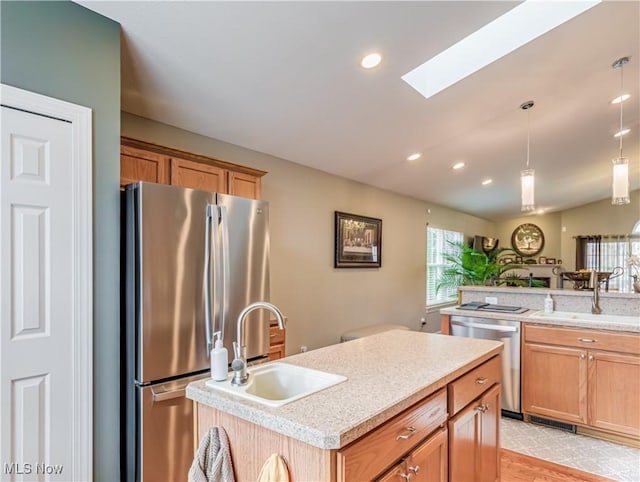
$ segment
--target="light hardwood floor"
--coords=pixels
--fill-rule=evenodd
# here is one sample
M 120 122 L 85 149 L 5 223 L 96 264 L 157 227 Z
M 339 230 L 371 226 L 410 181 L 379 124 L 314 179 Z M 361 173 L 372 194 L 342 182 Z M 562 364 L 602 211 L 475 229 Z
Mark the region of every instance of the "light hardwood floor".
M 501 455 L 501 482 L 611 482 L 612 480 L 575 469 L 525 455 L 502 448 Z

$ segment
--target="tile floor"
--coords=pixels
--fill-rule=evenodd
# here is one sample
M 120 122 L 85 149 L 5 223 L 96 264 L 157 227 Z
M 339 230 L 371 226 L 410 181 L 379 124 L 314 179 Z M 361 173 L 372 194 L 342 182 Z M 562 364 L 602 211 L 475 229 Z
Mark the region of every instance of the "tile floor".
M 586 436 L 535 424 L 523 422 L 503 417 L 501 425 L 501 444 L 503 448 L 578 469 L 622 482 L 640 482 L 640 449 L 630 447 Z

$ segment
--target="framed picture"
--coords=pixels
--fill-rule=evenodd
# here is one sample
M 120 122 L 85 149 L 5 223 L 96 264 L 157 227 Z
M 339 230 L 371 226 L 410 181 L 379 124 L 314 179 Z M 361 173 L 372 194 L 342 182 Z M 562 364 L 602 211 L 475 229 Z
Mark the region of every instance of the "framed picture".
M 560 264 L 562 264 L 562 260 L 561 259 L 557 259 L 556 264 L 562 265 Z
M 543 256 L 542 256 L 538 258 L 538 264 L 546 264 L 547 262 L 547 258 Z
M 335 211 L 335 235 L 334 268 L 381 268 L 381 256 L 382 220 L 363 216 Z
M 546 264 L 556 264 L 556 259 L 554 258 L 547 258 L 546 260 Z
M 519 256 L 516 256 L 515 259 L 515 263 L 518 264 L 523 264 L 523 258 Z
M 510 264 L 514 263 L 514 259 L 511 257 L 507 257 L 503 258 L 503 263 L 506 264 Z
M 530 256 L 534 256 L 541 252 L 544 246 L 544 236 L 542 230 L 534 224 L 528 223 L 518 225 L 512 234 L 511 241 L 513 248 L 516 252 L 518 254 L 525 257 Z

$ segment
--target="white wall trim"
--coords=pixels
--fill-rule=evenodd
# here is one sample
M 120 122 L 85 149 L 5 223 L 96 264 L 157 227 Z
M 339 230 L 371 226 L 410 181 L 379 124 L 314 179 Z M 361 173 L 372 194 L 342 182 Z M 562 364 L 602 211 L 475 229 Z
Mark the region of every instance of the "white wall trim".
M 92 215 L 93 211 L 92 192 L 93 181 L 92 176 L 92 109 L 6 85 L 0 83 L 0 103 L 6 106 L 67 121 L 72 124 L 73 146 L 72 153 L 73 217 L 73 227 L 74 251 L 77 256 L 73 271 L 73 288 L 74 310 L 73 330 L 74 334 L 73 347 L 74 381 L 73 406 L 73 456 L 72 479 L 77 480 L 93 480 L 93 276 Z

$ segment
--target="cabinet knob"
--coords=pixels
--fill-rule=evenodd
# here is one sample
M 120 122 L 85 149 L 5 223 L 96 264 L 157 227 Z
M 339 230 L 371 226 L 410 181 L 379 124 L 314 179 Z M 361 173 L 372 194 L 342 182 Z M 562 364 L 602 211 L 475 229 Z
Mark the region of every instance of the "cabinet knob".
M 413 473 L 417 475 L 419 473 L 420 469 L 419 465 L 415 465 L 417 466 L 408 466 L 408 470 L 413 472 Z
M 594 360 L 594 356 L 593 355 L 589 355 L 589 360 L 592 361 Z
M 483 413 L 487 411 L 489 407 L 487 404 L 482 404 L 478 406 L 477 405 L 476 410 L 481 412 Z
M 402 478 L 403 478 L 408 481 L 411 477 L 411 474 L 398 473 L 397 475 Z
M 400 435 L 399 434 L 396 438 L 396 440 L 406 440 L 412 437 L 415 433 L 417 429 L 415 427 L 411 426 L 406 430 L 408 430 L 407 433 Z
M 586 343 L 596 343 L 598 341 L 597 339 L 583 338 L 578 338 L 578 341 Z
M 476 384 L 482 385 L 486 383 L 487 382 L 487 378 L 485 377 L 480 377 L 475 380 Z
M 581 355 L 580 353 L 580 358 L 583 359 L 587 358 L 586 357 L 586 356 L 583 352 Z

